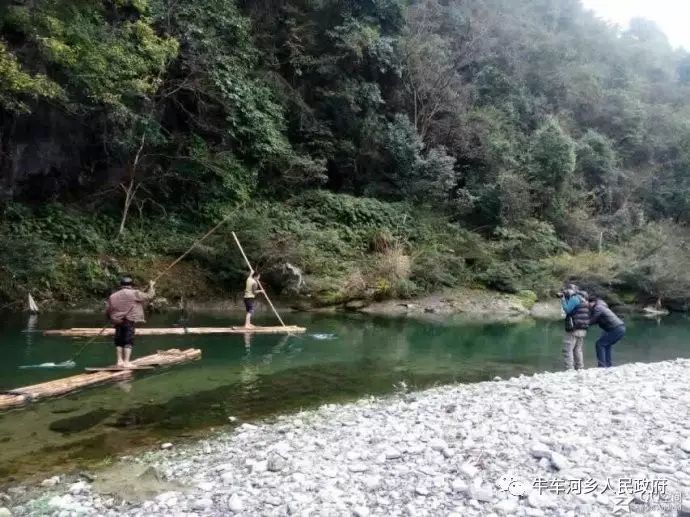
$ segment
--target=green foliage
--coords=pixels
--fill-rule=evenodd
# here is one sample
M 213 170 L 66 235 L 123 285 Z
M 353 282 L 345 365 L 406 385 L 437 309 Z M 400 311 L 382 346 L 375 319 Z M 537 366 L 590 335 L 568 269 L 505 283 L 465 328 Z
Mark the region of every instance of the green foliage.
M 661 298 L 676 305 L 676 307 L 685 309 L 690 301 L 690 277 L 687 266 L 687 255 L 690 248 L 690 233 L 686 227 L 681 227 L 668 222 L 650 224 L 635 235 L 634 239 L 618 250 L 622 262 L 618 278 L 623 285 L 652 299 Z
M 26 99 L 46 98 L 51 99 L 61 97 L 62 91 L 59 85 L 51 81 L 44 75 L 39 74 L 33 75 L 25 72 L 15 58 L 8 50 L 4 43 L 0 40 L 0 108 L 17 113 L 26 113 L 31 111 Z
M 379 181 L 374 181 L 368 190 L 375 194 L 395 199 L 405 199 L 416 203 L 433 202 L 443 205 L 448 202 L 456 181 L 454 169 L 455 159 L 449 156 L 444 148 L 432 148 L 425 154 L 423 153 L 424 145 L 419 135 L 407 117 L 399 114 L 389 123 L 383 135 L 382 149 L 384 153 L 381 167 L 389 170 Z
M 33 285 L 37 286 L 49 281 L 55 271 L 57 254 L 56 247 L 51 243 L 37 237 L 17 236 L 5 236 L 0 241 L 0 254 L 3 274 L 8 276 L 13 285 Z M 6 292 L 2 294 L 8 295 L 10 293 Z M 17 296 L 13 292 L 11 296 Z
M 0 4 L 0 175 L 5 210 L 1 233 L 8 243 L 31 242 L 52 266 L 42 269 L 23 268 L 5 245 L 3 282 L 26 287 L 38 278 L 45 289 L 68 299 L 104 290 L 116 268 L 103 265 L 102 256 L 125 260 L 144 271 L 188 242 L 199 228 L 228 215 L 277 284 L 285 260 L 302 267 L 322 300 L 346 300 L 356 296 L 407 296 L 445 286 L 479 284 L 514 292 L 551 287 L 557 276 L 590 275 L 602 286 L 605 280 L 565 258 L 613 254 L 633 260 L 626 274 L 618 267 L 605 270 L 628 292 L 683 298 L 684 281 L 675 290 L 670 272 L 682 279 L 683 246 L 662 245 L 665 255 L 644 255 L 658 235 L 679 231 L 690 221 L 690 60 L 686 52 L 673 50 L 657 26 L 637 19 L 622 33 L 597 20 L 575 0 L 428 0 L 410 3 L 400 0 L 251 2 L 247 0 L 112 0 L 44 0 Z M 232 242 L 216 242 L 194 252 L 195 265 L 230 286 L 241 280 L 244 265 L 227 259 Z M 116 240 L 125 190 L 128 210 L 125 233 Z M 83 287 L 69 287 L 79 277 Z
M 146 0 L 137 1 L 139 16 L 133 19 L 124 18 L 109 10 L 103 2 L 76 2 L 60 0 L 51 0 L 31 6 L 13 6 L 8 11 L 7 28 L 22 32 L 38 49 L 48 64 L 55 66 L 63 78 L 71 97 L 77 101 L 84 94 L 87 102 L 108 104 L 117 107 L 124 107 L 134 103 L 138 95 L 147 96 L 155 92 L 166 66 L 177 51 L 177 43 L 174 39 L 159 37 L 146 17 Z M 128 6 L 122 1 L 121 7 Z
M 530 175 L 538 183 L 546 206 L 555 202 L 549 200 L 562 195 L 565 188 L 569 186 L 572 175 L 575 169 L 576 161 L 575 147 L 571 138 L 565 133 L 556 119 L 550 117 L 536 132 L 532 139 L 530 150 Z
M 34 214 L 20 205 L 13 204 L 6 207 L 4 212 L 5 230 L 14 238 L 34 238 L 66 248 L 82 251 L 98 252 L 104 249 L 106 242 L 100 234 L 97 227 L 93 225 L 84 225 L 84 215 L 76 211 L 68 211 L 58 204 L 47 205 Z
M 608 138 L 593 130 L 589 130 L 580 141 L 577 150 L 577 169 L 582 173 L 590 188 L 594 188 L 607 185 L 615 171 L 617 163 L 617 159 L 613 144 Z

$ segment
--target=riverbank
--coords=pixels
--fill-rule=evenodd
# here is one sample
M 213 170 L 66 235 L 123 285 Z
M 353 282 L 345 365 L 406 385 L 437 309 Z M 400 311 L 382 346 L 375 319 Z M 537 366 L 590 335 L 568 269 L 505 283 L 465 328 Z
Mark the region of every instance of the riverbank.
M 445 290 L 434 294 L 406 299 L 393 299 L 381 301 L 369 300 L 359 300 L 327 306 L 310 304 L 306 302 L 294 303 L 284 298 L 275 298 L 274 303 L 279 313 L 303 312 L 318 313 L 356 312 L 374 316 L 397 317 L 423 317 L 464 315 L 470 319 L 474 318 L 504 321 L 517 320 L 530 316 L 539 319 L 555 320 L 562 318 L 559 300 L 538 301 L 534 293 L 527 291 L 513 295 L 485 289 L 458 288 Z M 212 299 L 204 301 L 191 300 L 183 303 L 170 303 L 166 298 L 157 298 L 152 305 L 152 310 L 156 312 L 181 311 L 188 313 L 219 313 L 240 314 L 245 310 L 241 297 L 226 299 Z M 96 313 L 102 311 L 102 301 L 92 301 L 70 307 L 68 312 L 77 313 Z M 257 304 L 256 310 L 259 314 L 272 312 L 270 308 L 261 298 Z
M 561 309 L 558 300 L 537 302 L 537 295 L 530 291 L 524 291 L 517 294 L 508 294 L 490 290 L 463 288 L 449 289 L 436 294 L 405 300 L 391 300 L 376 302 L 362 302 L 356 305 L 349 305 L 350 309 L 372 315 L 383 316 L 442 316 L 464 315 L 471 319 L 510 321 L 520 319 L 531 316 L 540 319 L 561 319 Z
M 164 443 L 164 450 L 124 459 L 115 466 L 81 480 L 47 480 L 44 487 L 10 493 L 9 509 L 13 515 L 171 515 L 284 515 L 288 514 L 369 515 L 611 515 L 621 506 L 649 515 L 675 515 L 678 509 L 690 510 L 690 398 L 686 378 L 690 359 L 659 363 L 626 365 L 609 370 L 591 369 L 580 372 L 547 373 L 507 380 L 446 387 L 376 399 L 372 398 L 345 405 L 328 405 L 258 425 L 247 424 L 187 448 Z M 639 489 L 637 494 L 617 496 L 634 485 Z M 672 498 L 664 504 L 658 500 L 661 491 Z M 542 493 L 532 487 L 540 478 Z

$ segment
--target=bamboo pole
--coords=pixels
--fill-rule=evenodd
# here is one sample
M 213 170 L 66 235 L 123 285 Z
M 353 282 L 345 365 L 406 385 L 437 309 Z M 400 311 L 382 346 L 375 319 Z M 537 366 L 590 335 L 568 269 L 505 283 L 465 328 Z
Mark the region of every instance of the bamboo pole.
M 199 244 L 212 234 L 222 225 L 228 220 L 230 216 L 227 216 L 200 238 L 193 243 L 191 247 L 180 256 L 153 279 L 154 284 L 156 282 L 171 269 L 176 265 L 183 259 Z
M 190 253 L 195 247 L 212 234 L 223 224 L 229 219 L 230 215 L 228 215 L 196 241 L 181 255 L 161 272 L 151 281 L 155 283 Z M 82 346 L 72 358 L 73 361 L 83 352 L 86 347 L 101 336 L 111 324 L 107 323 L 100 331 L 100 332 Z M 132 306 L 127 314 L 135 307 Z
M 257 282 L 269 305 L 283 327 L 287 327 L 273 305 L 268 295 L 258 279 Z M 245 253 L 235 232 L 233 230 L 232 234 L 237 245 L 250 271 L 250 274 L 254 272 L 254 270 L 251 265 Z
M 179 327 L 159 328 L 145 327 L 137 329 L 136 334 L 138 336 L 179 335 L 240 334 L 267 334 L 302 333 L 306 332 L 306 327 L 292 326 L 276 326 L 266 327 L 258 326 L 248 329 L 241 326 L 225 327 Z M 98 328 L 69 328 L 71 329 L 47 330 L 43 332 L 43 336 L 77 337 L 108 336 L 112 336 L 115 332 L 113 328 L 106 329 L 102 334 Z

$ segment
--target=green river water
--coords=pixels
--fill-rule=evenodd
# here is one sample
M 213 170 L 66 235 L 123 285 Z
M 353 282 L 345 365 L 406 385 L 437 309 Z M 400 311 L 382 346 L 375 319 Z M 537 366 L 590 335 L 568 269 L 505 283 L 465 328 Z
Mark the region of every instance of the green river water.
M 137 373 L 135 380 L 90 389 L 67 397 L 37 403 L 27 408 L 0 414 L 0 480 L 7 482 L 45 477 L 51 472 L 90 468 L 110 461 L 116 456 L 167 441 L 175 442 L 232 426 L 229 417 L 237 417 L 238 422 L 254 420 L 323 403 L 350 400 L 364 395 L 389 393 L 401 382 L 414 389 L 445 383 L 481 381 L 561 368 L 562 323 L 558 322 L 479 323 L 450 318 L 434 321 L 377 318 L 344 314 L 330 316 L 291 314 L 288 322 L 308 327 L 307 334 L 300 336 L 263 335 L 138 337 L 134 356 L 141 356 L 163 348 L 202 348 L 204 357 L 199 361 L 150 373 Z M 22 369 L 18 366 L 68 360 L 85 340 L 43 337 L 42 329 L 102 325 L 99 316 L 79 314 L 43 314 L 34 322 L 25 315 L 4 315 L 0 329 L 0 391 L 75 374 L 85 366 L 107 365 L 113 362 L 114 349 L 107 338 L 96 340 L 79 356 L 75 370 Z M 614 348 L 614 363 L 655 361 L 690 356 L 690 320 L 682 316 L 672 316 L 659 321 L 628 319 L 628 336 Z M 191 314 L 186 324 L 190 326 L 237 324 L 241 316 Z M 170 326 L 179 322 L 179 313 L 153 316 L 147 326 Z M 585 355 L 587 366 L 594 366 L 594 344 L 598 330 L 589 333 Z

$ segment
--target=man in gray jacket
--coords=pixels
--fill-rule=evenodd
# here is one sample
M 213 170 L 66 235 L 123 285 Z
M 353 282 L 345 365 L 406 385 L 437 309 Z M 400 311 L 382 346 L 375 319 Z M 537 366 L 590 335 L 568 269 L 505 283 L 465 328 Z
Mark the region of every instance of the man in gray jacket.
M 148 292 L 144 292 L 134 289 L 133 280 L 129 277 L 123 277 L 120 282 L 121 289 L 108 297 L 106 315 L 115 327 L 114 343 L 116 347 L 117 366 L 121 368 L 130 368 L 132 365 L 130 361 L 134 340 L 136 323 L 145 322 L 144 304 L 155 297 L 155 283 L 150 280 Z
M 611 367 L 611 348 L 624 337 L 626 330 L 623 322 L 608 306 L 601 298 L 594 296 L 590 298 L 590 325 L 598 325 L 604 332 L 596 342 L 596 352 L 599 367 Z

